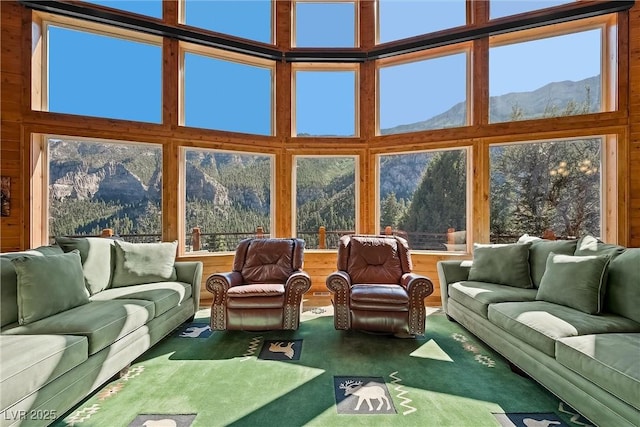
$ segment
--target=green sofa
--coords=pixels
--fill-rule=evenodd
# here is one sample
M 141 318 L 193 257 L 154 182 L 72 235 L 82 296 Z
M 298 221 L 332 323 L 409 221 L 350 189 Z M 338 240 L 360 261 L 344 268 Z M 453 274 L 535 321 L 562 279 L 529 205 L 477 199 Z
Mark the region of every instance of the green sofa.
M 0 380 L 0 426 L 43 426 L 51 423 L 128 366 L 148 349 L 183 323 L 193 318 L 198 309 L 202 274 L 202 262 L 175 262 L 175 243 L 133 244 L 98 238 L 59 238 L 57 244 L 22 252 L 0 254 L 1 271 Z
M 438 266 L 443 310 L 450 319 L 459 323 L 506 358 L 516 372 L 527 374 L 595 424 L 604 427 L 640 426 L 640 248 L 626 248 L 604 243 L 589 235 L 573 241 L 548 241 L 540 239 L 527 239 L 525 234 L 517 244 L 474 247 L 474 261 L 439 261 Z

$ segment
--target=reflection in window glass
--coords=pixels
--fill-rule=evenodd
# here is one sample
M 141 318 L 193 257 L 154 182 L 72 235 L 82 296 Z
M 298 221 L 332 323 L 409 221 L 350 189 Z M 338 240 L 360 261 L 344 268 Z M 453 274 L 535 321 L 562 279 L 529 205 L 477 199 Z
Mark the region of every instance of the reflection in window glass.
M 48 47 L 48 111 L 91 116 L 159 123 L 161 122 L 162 66 L 162 50 L 161 46 L 60 27 L 47 25 Z
M 381 134 L 393 134 L 467 125 L 467 69 L 466 65 L 467 57 L 465 52 L 441 57 L 397 65 L 379 68 L 379 125 Z
M 272 135 L 272 86 L 273 74 L 271 68 L 229 61 L 186 52 L 184 70 L 184 124 L 187 126 L 264 135 Z
M 491 191 L 490 196 L 490 229 L 492 242 L 515 242 L 522 234 L 550 238 L 572 238 L 587 234 L 600 236 L 601 190 L 601 156 L 602 138 L 581 139 L 493 146 L 490 150 Z
M 501 122 L 582 114 L 601 111 L 601 29 L 587 31 L 525 42 L 491 47 L 489 55 L 490 122 Z
M 295 119 L 296 127 L 295 136 L 355 136 L 356 106 L 356 71 L 295 71 Z
M 379 28 L 378 42 L 383 43 L 433 32 L 449 28 L 461 26 L 466 24 L 466 9 L 465 0 L 378 0 L 378 14 Z
M 356 157 L 321 157 L 297 157 L 295 161 L 296 223 L 296 235 L 306 241 L 306 249 L 336 249 L 339 239 L 342 235 L 355 232 L 356 204 Z M 323 226 L 324 234 L 321 230 Z
M 233 251 L 240 240 L 258 235 L 269 237 L 271 228 L 271 213 L 273 160 L 272 156 L 234 152 L 225 152 L 202 149 L 190 149 L 185 151 L 185 232 L 185 248 L 187 252 L 207 251 L 211 252 L 224 251 Z
M 162 148 L 156 144 L 123 143 L 87 141 L 77 139 L 48 137 L 47 141 L 48 153 L 49 233 L 51 237 L 84 235 L 99 236 L 102 230 L 108 228 L 125 240 L 134 242 L 159 241 L 161 236 Z
M 356 47 L 355 2 L 295 2 L 295 38 L 293 45 L 297 47 Z
M 184 0 L 185 14 L 185 24 L 213 31 L 266 43 L 273 43 L 272 33 L 272 0 L 206 0 Z
M 84 0 L 99 5 L 113 8 L 158 18 L 162 18 L 162 0 Z
M 570 3 L 573 0 L 520 0 L 516 1 L 512 0 L 490 0 L 490 19 L 522 13 L 536 10 L 550 7 L 562 4 Z
M 386 227 L 391 227 L 393 233 L 406 238 L 412 249 L 420 250 L 453 251 L 466 251 L 467 160 L 466 149 L 420 152 L 379 156 L 379 196 L 380 232 L 384 233 Z

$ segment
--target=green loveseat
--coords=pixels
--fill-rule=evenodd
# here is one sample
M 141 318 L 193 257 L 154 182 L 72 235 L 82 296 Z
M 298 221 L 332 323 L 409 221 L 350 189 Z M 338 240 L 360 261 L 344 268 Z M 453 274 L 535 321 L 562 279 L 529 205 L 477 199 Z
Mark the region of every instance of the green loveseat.
M 520 244 L 474 248 L 474 261 L 441 261 L 438 265 L 443 310 L 451 320 L 455 320 L 506 358 L 517 371 L 523 371 L 595 424 L 604 427 L 640 426 L 640 248 L 626 248 L 604 243 L 590 236 L 571 241 L 521 240 Z
M 175 247 L 168 243 L 142 244 L 137 245 L 100 238 L 60 238 L 55 245 L 22 252 L 0 254 L 1 272 L 0 394 L 0 426 L 37 426 L 48 425 L 128 366 L 148 349 L 187 320 L 192 319 L 198 309 L 202 274 L 202 262 L 175 262 Z

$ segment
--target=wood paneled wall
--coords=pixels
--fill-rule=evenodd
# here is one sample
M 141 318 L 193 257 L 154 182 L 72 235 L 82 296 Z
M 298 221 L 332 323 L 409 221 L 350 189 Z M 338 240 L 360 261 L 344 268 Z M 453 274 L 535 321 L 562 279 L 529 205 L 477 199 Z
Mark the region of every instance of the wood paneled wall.
M 629 127 L 629 184 L 629 207 L 630 211 L 629 218 L 630 227 L 629 234 L 629 246 L 640 247 L 640 4 L 636 1 L 635 5 L 629 12 Z
M 536 133 L 555 137 L 609 133 L 615 133 L 624 138 L 617 142 L 624 152 L 618 154 L 625 164 L 619 166 L 617 207 L 623 222 L 616 234 L 620 242 L 640 247 L 640 5 L 636 4 L 630 11 L 620 14 L 621 50 L 619 54 L 621 69 L 618 111 L 571 118 L 549 119 L 541 129 L 540 123 L 509 123 L 487 126 L 482 114 L 475 114 L 478 125 L 435 132 L 376 138 L 369 124 L 375 121 L 375 69 L 372 62 L 361 67 L 360 138 L 352 141 L 308 138 L 297 140 L 288 135 L 291 125 L 290 64 L 278 63 L 277 86 L 278 120 L 276 124 L 276 141 L 263 137 L 252 138 L 250 145 L 241 135 L 181 128 L 178 124 L 177 88 L 165 87 L 163 93 L 165 101 L 162 126 L 49 113 L 31 110 L 31 69 L 32 31 L 31 12 L 16 1 L 0 1 L 1 98 L 0 109 L 0 172 L 11 179 L 11 215 L 0 219 L 0 248 L 2 252 L 28 249 L 38 230 L 30 230 L 30 215 L 37 203 L 30 188 L 31 176 L 30 135 L 37 132 L 117 139 L 124 135 L 131 139 L 160 143 L 164 145 L 163 238 L 168 241 L 182 235 L 178 218 L 179 204 L 177 187 L 179 147 L 184 146 L 254 150 L 259 149 L 276 154 L 277 209 L 276 232 L 277 236 L 287 236 L 291 227 L 291 180 L 289 176 L 292 154 L 335 153 L 335 144 L 339 144 L 341 153 L 360 155 L 360 233 L 375 232 L 374 156 L 378 153 L 448 146 L 470 146 L 476 161 L 473 168 L 474 195 L 471 210 L 474 216 L 473 239 L 479 241 L 488 238 L 487 178 L 482 172 L 488 153 L 488 143 L 512 140 Z M 335 268 L 336 252 L 310 251 L 305 254 L 305 267 L 314 282 L 311 292 L 326 292 L 325 277 Z M 436 263 L 453 255 L 415 253 L 414 258 L 415 271 L 432 277 L 437 291 L 428 299 L 428 304 L 438 305 L 440 300 Z M 185 256 L 180 259 L 202 260 L 204 264 L 202 303 L 207 304 L 212 297 L 203 287 L 208 274 L 231 269 L 232 254 L 199 257 Z M 171 76 L 178 73 L 178 42 L 167 40 L 165 44 L 165 73 Z M 360 26 L 371 26 L 375 11 L 370 2 L 362 2 Z M 280 18 L 290 19 L 290 3 L 278 1 L 276 12 Z M 288 48 L 289 29 L 280 29 L 278 48 Z M 372 34 L 364 34 L 360 42 L 365 49 L 374 45 Z M 175 4 L 165 5 L 165 16 L 176 18 Z M 482 49 L 479 42 L 473 49 Z

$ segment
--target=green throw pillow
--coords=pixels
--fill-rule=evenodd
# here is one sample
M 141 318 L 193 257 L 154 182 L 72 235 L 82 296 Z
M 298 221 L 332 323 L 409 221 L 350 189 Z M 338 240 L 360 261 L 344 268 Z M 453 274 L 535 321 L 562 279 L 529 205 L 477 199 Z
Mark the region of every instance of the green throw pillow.
M 640 248 L 627 248 L 624 253 L 611 260 L 608 271 L 604 311 L 618 314 L 640 323 Z
M 86 286 L 92 296 L 93 295 L 107 288 L 111 282 L 115 262 L 114 249 L 114 240 L 109 238 L 93 237 L 72 238 L 70 237 L 56 237 L 56 242 L 66 253 L 77 249 L 80 254 Z
M 90 302 L 85 284 L 79 251 L 75 250 L 70 252 L 57 255 L 41 256 L 36 257 L 30 256 L 19 257 L 11 260 L 17 273 L 18 322 L 22 325 L 30 323 Z
M 532 242 L 530 249 L 529 259 L 531 271 L 531 275 L 534 287 L 538 288 L 546 269 L 547 260 L 550 253 L 569 255 L 574 255 L 576 248 L 577 240 L 554 240 L 556 241 L 539 239 Z
M 155 282 L 168 281 L 175 281 L 177 277 L 174 266 L 177 246 L 177 241 L 171 242 L 149 243 L 130 243 L 116 240 L 115 245 L 116 263 L 111 287 L 118 287 Z
M 529 249 L 531 243 L 519 244 L 481 245 L 476 245 L 474 249 L 473 263 L 469 272 L 468 280 L 493 283 L 522 288 L 532 288 L 529 263 Z
M 543 276 L 536 296 L 536 300 L 546 301 L 570 307 L 589 314 L 598 314 L 602 309 L 606 284 L 608 267 L 610 260 L 610 255 L 575 256 L 558 254 L 551 252 L 548 257 L 546 270 Z
M 608 244 L 595 237 L 587 234 L 578 240 L 576 250 L 574 255 L 580 256 L 601 255 L 609 255 L 612 260 L 616 257 L 620 255 L 625 251 L 625 247 L 613 244 Z

